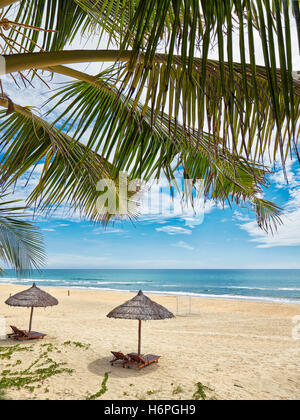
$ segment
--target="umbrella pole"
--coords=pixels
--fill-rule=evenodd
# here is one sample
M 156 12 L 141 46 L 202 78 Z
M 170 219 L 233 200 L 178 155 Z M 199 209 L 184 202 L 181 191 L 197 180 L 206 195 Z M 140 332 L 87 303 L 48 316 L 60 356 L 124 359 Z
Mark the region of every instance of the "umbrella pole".
M 141 353 L 141 320 L 139 320 L 138 335 L 138 355 L 142 354 Z
M 33 309 L 35 308 L 31 307 L 30 319 L 29 326 L 29 333 L 31 330 L 32 323 Z

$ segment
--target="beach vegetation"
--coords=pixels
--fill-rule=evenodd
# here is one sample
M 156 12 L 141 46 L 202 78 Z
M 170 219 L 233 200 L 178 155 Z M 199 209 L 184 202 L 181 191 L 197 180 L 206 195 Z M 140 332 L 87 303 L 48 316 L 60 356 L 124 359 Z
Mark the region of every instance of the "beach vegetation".
M 185 392 L 184 391 L 181 385 L 178 385 L 177 387 L 173 389 L 172 394 L 175 395 L 181 393 Z
M 7 398 L 5 394 L 1 389 L 0 391 L 0 400 L 7 400 Z
M 204 385 L 200 382 L 197 382 L 196 384 L 196 388 L 197 388 L 193 395 L 193 398 L 196 400 L 205 400 L 208 398 L 206 392 L 206 391 L 210 391 L 213 392 L 213 389 L 209 388 L 209 387 Z
M 139 392 L 141 393 L 136 393 L 135 398 L 138 400 L 146 400 L 147 398 L 146 393 L 143 393 Z
M 68 367 L 66 362 L 56 361 L 49 355 L 56 349 L 57 353 L 59 352 L 59 348 L 50 344 L 42 343 L 38 349 L 39 353 L 27 367 L 24 366 L 21 370 L 15 369 L 23 363 L 19 359 L 14 363 L 8 364 L 0 373 L 0 391 L 4 396 L 4 392 L 13 389 L 19 390 L 23 388 L 29 391 L 31 394 L 42 387 L 47 379 L 56 375 L 63 374 L 71 375 L 74 371 Z M 0 347 L 0 359 L 10 359 L 21 351 L 28 351 L 32 352 L 38 350 L 36 345 L 33 350 L 33 345 L 27 346 L 22 346 L 18 345 L 10 346 Z M 49 392 L 49 388 L 47 386 L 43 392 Z
M 88 350 L 90 348 L 90 344 L 84 344 L 80 342 L 68 341 L 67 341 L 63 343 L 63 345 L 68 346 L 68 345 L 72 345 L 78 348 L 85 349 L 83 350 Z
M 150 390 L 146 391 L 146 395 L 151 396 L 149 395 L 154 395 L 159 393 L 163 390 L 159 389 L 153 389 L 155 390 Z
M 86 398 L 86 400 L 94 400 L 101 397 L 103 394 L 107 392 L 107 388 L 108 389 L 106 384 L 108 380 L 109 375 L 107 371 L 104 375 L 103 381 L 102 381 L 100 390 L 97 393 L 89 395 Z
M 58 363 L 51 359 L 41 360 L 46 356 L 42 355 L 36 359 L 29 368 L 27 368 L 21 371 L 2 371 L 0 378 L 0 389 L 4 390 L 13 388 L 20 389 L 24 387 L 32 392 L 34 391 L 34 387 L 28 385 L 34 383 L 39 382 L 58 374 L 65 373 L 71 374 L 74 371 L 65 367 L 66 363 Z M 37 365 L 37 369 L 32 369 L 34 365 Z M 36 364 L 41 361 L 42 363 L 38 365 Z
M 33 347 L 33 345 L 26 346 L 22 346 L 19 344 L 15 344 L 17 345 L 9 346 L 1 346 L 0 349 L 0 359 L 11 359 L 12 355 L 16 352 L 28 351 L 32 351 Z

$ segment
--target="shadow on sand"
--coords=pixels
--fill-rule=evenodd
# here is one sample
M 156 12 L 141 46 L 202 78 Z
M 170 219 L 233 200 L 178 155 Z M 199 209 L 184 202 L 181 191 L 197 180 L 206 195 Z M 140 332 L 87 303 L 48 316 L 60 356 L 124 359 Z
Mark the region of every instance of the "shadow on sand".
M 94 374 L 100 376 L 104 376 L 105 372 L 107 372 L 113 377 L 121 377 L 125 378 L 132 377 L 140 377 L 141 375 L 145 375 L 149 374 L 160 367 L 155 363 L 152 364 L 141 369 L 138 369 L 137 365 L 133 365 L 128 368 L 123 368 L 121 363 L 115 363 L 112 367 L 110 363 L 111 357 L 104 357 L 91 362 L 88 366 L 89 371 Z

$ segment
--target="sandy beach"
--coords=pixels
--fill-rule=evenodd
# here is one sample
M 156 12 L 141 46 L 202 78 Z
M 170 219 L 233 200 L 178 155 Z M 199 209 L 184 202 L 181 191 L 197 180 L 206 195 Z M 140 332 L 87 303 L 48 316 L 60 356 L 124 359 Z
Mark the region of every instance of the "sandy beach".
M 116 306 L 133 297 L 133 293 L 111 291 L 71 290 L 69 297 L 66 289 L 43 288 L 59 300 L 59 305 L 51 308 L 34 310 L 33 330 L 47 333 L 47 338 L 20 344 L 21 350 L 12 352 L 10 358 L 2 355 L 8 352 L 2 347 L 13 346 L 18 342 L 10 340 L 1 340 L 0 364 L 1 379 L 7 375 L 6 370 L 25 372 L 36 359 L 49 357 L 57 363 L 64 363 L 63 369 L 71 369 L 46 378 L 39 382 L 5 390 L 6 397 L 14 399 L 83 399 L 98 392 L 107 371 L 108 377 L 101 399 L 193 399 L 199 382 L 204 385 L 207 398 L 220 399 L 300 399 L 300 341 L 292 338 L 292 318 L 300 314 L 300 306 L 286 304 L 197 298 L 193 300 L 193 314 L 178 316 L 172 320 L 142 322 L 142 352 L 161 355 L 160 363 L 139 370 L 135 368 L 123 369 L 121 365 L 110 366 L 111 350 L 129 352 L 137 351 L 137 321 L 109 319 L 105 315 Z M 27 287 L 14 285 L 0 285 L 0 315 L 6 319 L 6 333 L 10 332 L 9 325 L 15 325 L 22 329 L 28 328 L 30 309 L 10 307 L 3 302 L 11 295 Z M 174 313 L 176 309 L 176 296 L 148 295 Z

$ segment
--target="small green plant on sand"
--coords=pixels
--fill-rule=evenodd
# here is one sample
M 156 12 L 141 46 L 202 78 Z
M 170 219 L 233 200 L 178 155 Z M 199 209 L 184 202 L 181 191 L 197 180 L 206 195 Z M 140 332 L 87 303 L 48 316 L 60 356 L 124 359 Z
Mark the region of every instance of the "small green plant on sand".
M 43 360 L 39 357 L 26 369 L 22 371 L 10 372 L 12 371 L 5 371 L 1 372 L 0 381 L 0 391 L 13 388 L 20 389 L 24 387 L 30 390 L 30 392 L 33 392 L 32 385 L 33 384 L 44 380 L 55 375 L 63 373 L 73 373 L 73 370 L 62 367 L 66 363 L 57 363 L 51 359 Z M 38 362 L 43 362 L 39 364 Z
M 193 398 L 196 400 L 206 400 L 207 398 L 207 396 L 205 390 L 209 391 L 213 391 L 214 390 L 204 385 L 201 382 L 197 382 L 196 385 L 197 388 L 194 394 L 193 393 Z
M 84 344 L 80 342 L 75 342 L 67 341 L 63 343 L 65 346 L 68 345 L 72 345 L 78 348 L 82 348 L 86 350 L 88 350 L 90 348 L 90 344 Z
M 150 396 L 151 395 L 157 394 L 157 393 L 161 392 L 161 389 L 155 389 L 157 390 L 153 389 L 155 390 L 149 390 L 145 393 Z
M 3 390 L 2 392 L 0 389 L 0 402 L 2 400 L 6 400 L 7 399 Z
M 32 351 L 32 349 L 33 345 L 24 347 L 20 346 L 20 344 L 17 344 L 13 346 L 4 346 L 0 347 L 0 359 L 11 359 L 12 355 L 16 352 L 25 351 Z
M 100 397 L 107 391 L 107 387 L 106 385 L 108 378 L 108 373 L 107 371 L 104 375 L 104 378 L 102 382 L 100 390 L 95 394 L 90 395 L 86 397 L 86 400 L 93 400 Z
M 17 360 L 13 363 L 7 364 L 2 372 L 0 372 L 0 394 L 3 395 L 6 390 L 13 389 L 26 389 L 32 394 L 37 388 L 41 388 L 41 384 L 48 378 L 58 374 L 65 373 L 71 374 L 74 371 L 65 367 L 66 363 L 62 362 L 59 363 L 49 357 L 49 353 L 53 351 L 54 348 L 52 344 L 45 344 L 40 345 L 39 347 L 35 346 L 35 349 L 39 349 L 39 354 L 26 368 L 25 366 L 20 370 L 16 367 L 22 364 L 22 360 Z M 11 359 L 14 353 L 21 351 L 33 351 L 31 346 L 22 347 L 18 344 L 14 346 L 0 347 L 0 355 L 1 359 Z M 6 369 L 8 367 L 14 368 L 16 369 Z
M 179 384 L 177 387 L 173 389 L 172 394 L 175 395 L 181 393 L 185 392 L 184 391 L 183 389 Z
M 146 400 L 146 395 L 142 393 L 137 393 L 135 396 L 137 400 Z

